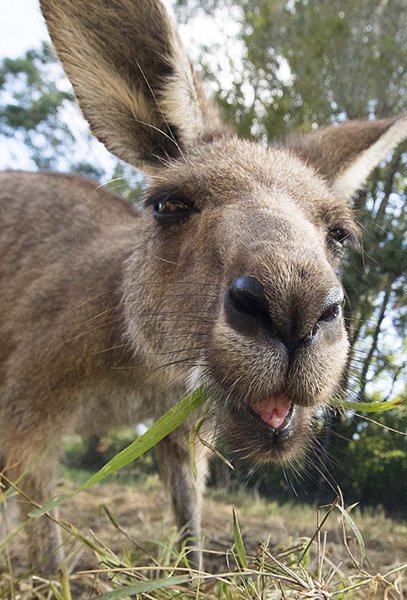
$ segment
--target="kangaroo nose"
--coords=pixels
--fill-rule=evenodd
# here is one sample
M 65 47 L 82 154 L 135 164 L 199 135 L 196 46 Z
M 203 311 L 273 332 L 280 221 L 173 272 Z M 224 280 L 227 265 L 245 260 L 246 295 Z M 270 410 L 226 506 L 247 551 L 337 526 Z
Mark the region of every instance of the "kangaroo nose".
M 340 315 L 340 305 L 343 300 L 343 293 L 340 287 L 331 288 L 321 305 L 319 317 L 314 322 L 308 333 L 298 338 L 294 332 L 302 329 L 300 321 L 309 321 L 306 305 L 294 317 L 289 305 L 283 317 L 280 310 L 277 320 L 267 299 L 264 287 L 259 280 L 252 276 L 239 276 L 230 283 L 226 290 L 224 302 L 225 312 L 230 325 L 236 330 L 251 336 L 260 330 L 283 343 L 289 351 L 294 350 L 298 346 L 311 344 L 320 328 L 337 320 Z

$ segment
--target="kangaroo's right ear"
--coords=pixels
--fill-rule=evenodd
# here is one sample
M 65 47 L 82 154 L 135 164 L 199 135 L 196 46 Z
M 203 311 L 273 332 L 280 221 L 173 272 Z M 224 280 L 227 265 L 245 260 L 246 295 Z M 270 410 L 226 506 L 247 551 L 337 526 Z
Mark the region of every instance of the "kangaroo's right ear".
M 351 201 L 353 194 L 364 185 L 367 178 L 374 168 L 401 142 L 407 138 L 407 115 L 384 119 L 360 121 L 349 121 L 339 125 L 324 127 L 313 132 L 301 136 L 295 135 L 291 136 L 285 141 L 284 145 L 316 169 L 321 176 L 327 180 L 331 187 L 334 195 Z
M 166 159 L 179 157 L 199 140 L 208 141 L 227 133 L 214 104 L 205 98 L 200 80 L 193 72 L 173 22 L 160 0 L 41 0 L 41 6 L 54 46 L 73 85 L 80 105 L 95 135 L 111 151 L 125 161 L 151 172 Z

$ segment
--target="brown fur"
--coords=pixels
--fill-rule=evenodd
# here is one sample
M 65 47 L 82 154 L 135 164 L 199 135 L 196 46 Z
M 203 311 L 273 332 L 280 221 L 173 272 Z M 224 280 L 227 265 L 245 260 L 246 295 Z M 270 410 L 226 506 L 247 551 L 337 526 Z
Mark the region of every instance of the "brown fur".
M 354 237 L 358 234 L 347 199 L 335 186 L 337 176 L 355 191 L 362 182 L 352 170 L 347 182 L 346 173 L 363 154 L 371 168 L 381 159 L 368 153 L 389 130 L 382 156 L 405 135 L 405 120 L 351 123 L 289 142 L 289 150 L 280 147 L 266 149 L 234 137 L 221 123 L 216 108 L 203 95 L 201 83 L 192 71 L 174 27 L 158 0 L 96 0 L 89 4 L 79 0 L 41 0 L 52 38 L 94 133 L 121 157 L 153 173 L 144 207 L 136 211 L 89 180 L 67 175 L 4 173 L 0 175 L 1 258 L 0 441 L 8 478 L 19 479 L 26 494 L 41 504 L 54 495 L 60 437 L 73 432 L 99 432 L 150 417 L 157 418 L 188 389 L 203 382 L 213 392 L 216 429 L 232 443 L 237 453 L 261 462 L 287 460 L 302 451 L 310 438 L 310 424 L 316 408 L 327 402 L 338 383 L 346 359 L 347 341 L 342 316 L 328 322 L 321 318 L 330 293 L 341 288 L 336 273 L 340 255 L 330 237 L 337 228 Z M 189 466 L 188 441 L 189 429 L 186 425 L 159 444 L 160 472 L 170 492 L 178 526 L 199 537 L 199 509 L 205 460 L 203 451 L 199 463 L 202 473 L 195 482 Z M 274 334 L 269 333 L 261 320 L 242 318 L 233 324 L 228 317 L 225 301 L 228 286 L 239 276 L 251 276 L 261 282 Z M 58 530 L 46 519 L 32 522 L 29 547 L 30 561 L 42 570 L 55 569 L 62 557 Z M 289 427 L 279 435 L 260 424 L 248 408 L 259 400 L 280 394 L 288 395 L 295 407 Z M 171 207 L 193 206 L 188 215 L 172 225 L 160 225 L 153 212 L 161 200 Z

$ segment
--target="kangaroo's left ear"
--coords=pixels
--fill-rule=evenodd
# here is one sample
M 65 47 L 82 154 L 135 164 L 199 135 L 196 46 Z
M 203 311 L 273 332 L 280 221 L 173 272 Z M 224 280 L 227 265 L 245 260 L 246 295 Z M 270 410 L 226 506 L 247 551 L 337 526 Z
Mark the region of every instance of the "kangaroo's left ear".
M 79 104 L 95 135 L 112 152 L 125 161 L 151 173 L 161 170 L 168 160 L 184 159 L 184 154 L 200 144 L 231 134 L 227 125 L 223 124 L 214 102 L 206 98 L 200 78 L 193 70 L 181 41 L 175 24 L 160 0 L 40 0 L 42 11 L 55 47 L 74 88 Z
M 329 182 L 335 196 L 351 200 L 353 194 L 362 187 L 370 173 L 386 156 L 393 149 L 402 141 L 407 138 L 407 115 L 403 116 L 372 121 L 352 121 L 336 126 L 330 126 L 302 136 L 293 136 L 288 138 L 284 145 L 314 167 L 319 174 Z

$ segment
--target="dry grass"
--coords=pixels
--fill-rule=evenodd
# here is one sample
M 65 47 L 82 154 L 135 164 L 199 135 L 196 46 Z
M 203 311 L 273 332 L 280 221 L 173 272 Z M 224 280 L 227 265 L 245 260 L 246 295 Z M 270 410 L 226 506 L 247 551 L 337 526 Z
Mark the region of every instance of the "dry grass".
M 168 503 L 156 479 L 151 477 L 142 488 L 111 483 L 97 486 L 77 496 L 61 509 L 61 518 L 65 526 L 67 568 L 54 579 L 39 578 L 24 571 L 24 529 L 3 548 L 0 584 L 0 598 L 16 600 L 41 599 L 71 600 L 97 598 L 124 598 L 150 586 L 160 586 L 137 596 L 143 598 L 262 599 L 319 599 L 330 598 L 373 599 L 402 599 L 406 592 L 407 554 L 407 525 L 387 518 L 378 511 L 361 514 L 355 508 L 347 517 L 339 501 L 339 506 L 317 510 L 306 506 L 277 504 L 259 500 L 242 493 L 232 499 L 221 498 L 219 493 L 206 498 L 203 519 L 205 558 L 205 572 L 190 571 L 185 554 L 179 555 L 176 550 L 176 535 L 172 527 Z M 233 526 L 232 501 L 235 505 L 239 523 Z

